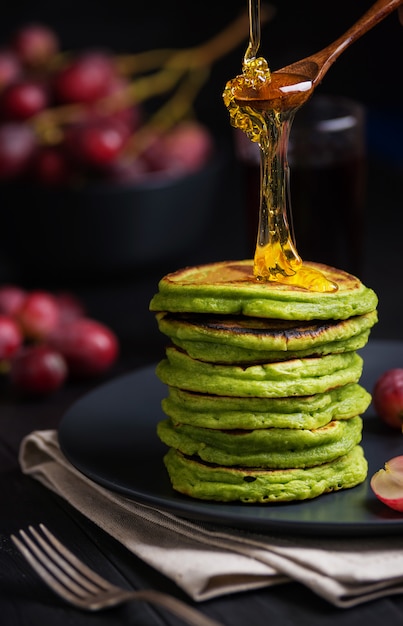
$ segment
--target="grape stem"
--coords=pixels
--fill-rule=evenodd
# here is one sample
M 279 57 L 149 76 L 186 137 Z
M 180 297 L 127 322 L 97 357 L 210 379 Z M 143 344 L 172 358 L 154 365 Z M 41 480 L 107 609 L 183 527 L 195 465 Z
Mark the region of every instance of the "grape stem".
M 188 115 L 199 92 L 210 76 L 211 67 L 215 61 L 227 54 L 248 37 L 249 19 L 246 10 L 219 33 L 201 45 L 181 50 L 173 49 L 157 49 L 131 55 L 120 55 L 115 58 L 119 74 L 132 77 L 131 83 L 118 93 L 98 100 L 95 107 L 99 112 L 105 114 L 139 104 L 157 96 L 171 92 L 171 96 L 141 128 L 137 129 L 127 149 L 132 153 L 139 153 L 147 143 L 147 136 L 152 129 L 164 132 Z M 58 144 L 63 138 L 65 125 L 78 122 L 87 116 L 86 107 L 80 104 L 58 106 L 46 109 L 29 120 L 41 142 L 45 144 Z M 261 6 L 261 23 L 267 23 L 274 16 L 275 8 L 269 4 Z M 155 68 L 159 71 L 144 76 L 140 74 L 149 72 Z M 67 53 L 66 58 L 71 59 L 71 55 Z
M 125 149 L 127 155 L 137 156 L 143 152 L 153 140 L 154 132 L 163 133 L 167 131 L 182 119 L 189 115 L 190 106 L 195 99 L 199 91 L 208 78 L 210 74 L 209 68 L 202 68 L 185 77 L 174 94 L 169 101 L 159 108 L 157 112 L 131 137 Z

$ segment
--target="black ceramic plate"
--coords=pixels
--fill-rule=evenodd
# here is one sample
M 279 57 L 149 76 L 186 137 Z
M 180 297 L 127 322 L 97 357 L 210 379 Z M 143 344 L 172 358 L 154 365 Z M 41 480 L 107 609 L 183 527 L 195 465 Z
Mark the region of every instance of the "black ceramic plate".
M 61 449 L 74 466 L 87 476 L 104 486 L 139 501 L 192 520 L 206 521 L 221 525 L 268 532 L 282 532 L 298 534 L 345 535 L 367 535 L 401 533 L 403 529 L 403 515 L 391 510 L 376 499 L 369 485 L 369 480 L 355 488 L 321 496 L 313 500 L 283 504 L 259 505 L 225 504 L 200 501 L 183 496 L 172 489 L 162 461 L 166 448 L 158 439 L 155 431 L 157 422 L 164 417 L 159 403 L 166 394 L 166 388 L 156 377 L 152 366 L 123 376 L 101 387 L 85 396 L 72 406 L 62 419 L 59 432 Z M 403 437 L 399 432 L 386 428 L 370 407 L 364 417 L 364 429 L 363 444 L 369 464 L 369 477 L 391 458 L 403 453 Z M 376 379 L 386 369 L 403 366 L 403 342 L 371 341 L 361 352 L 364 359 L 364 370 L 361 384 L 371 392 Z

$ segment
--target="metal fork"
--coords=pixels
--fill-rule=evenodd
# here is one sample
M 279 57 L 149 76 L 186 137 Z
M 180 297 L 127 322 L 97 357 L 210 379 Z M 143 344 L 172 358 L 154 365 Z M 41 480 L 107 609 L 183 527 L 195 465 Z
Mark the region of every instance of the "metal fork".
M 91 611 L 97 611 L 119 605 L 132 600 L 144 601 L 153 605 L 157 605 L 168 610 L 190 626 L 223 626 L 218 622 L 209 618 L 186 604 L 170 595 L 149 589 L 134 591 L 122 589 L 110 583 L 88 567 L 62 544 L 44 525 L 39 524 L 40 532 L 30 525 L 28 531 L 20 530 L 19 537 L 11 534 L 11 539 L 35 571 L 50 588 L 67 602 L 81 609 Z

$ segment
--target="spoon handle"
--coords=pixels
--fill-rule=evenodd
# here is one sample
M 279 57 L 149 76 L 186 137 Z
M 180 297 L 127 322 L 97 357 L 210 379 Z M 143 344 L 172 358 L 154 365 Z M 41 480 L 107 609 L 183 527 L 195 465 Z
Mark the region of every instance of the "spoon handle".
M 312 67 L 312 79 L 313 84 L 320 82 L 323 77 L 330 67 L 343 51 L 386 17 L 399 6 L 403 4 L 403 0 L 377 0 L 344 34 L 323 49 L 304 59 L 283 69 L 292 73 L 294 66 L 296 71 L 304 64 L 307 68 Z M 316 64 L 315 72 L 313 69 Z

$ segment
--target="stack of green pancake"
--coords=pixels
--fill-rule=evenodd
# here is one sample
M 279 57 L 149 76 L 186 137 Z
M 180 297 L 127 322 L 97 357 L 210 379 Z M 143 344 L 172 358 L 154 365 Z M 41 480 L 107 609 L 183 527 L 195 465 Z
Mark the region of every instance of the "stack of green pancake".
M 370 331 L 377 320 L 377 296 L 355 276 L 324 265 L 306 263 L 339 285 L 337 291 L 323 293 L 278 283 L 257 281 L 253 275 L 253 261 L 228 261 L 182 269 L 161 279 L 158 292 L 151 300 L 150 309 L 155 312 L 160 331 L 170 338 L 165 357 L 157 366 L 156 374 L 168 387 L 169 394 L 161 403 L 167 417 L 157 425 L 158 436 L 169 448 L 164 460 L 173 488 L 179 492 L 200 499 L 254 503 L 279 502 L 313 498 L 323 493 L 352 487 L 364 481 L 367 474 L 367 463 L 360 443 L 362 435 L 362 414 L 370 404 L 371 396 L 359 383 L 363 362 L 357 351 L 367 343 Z

